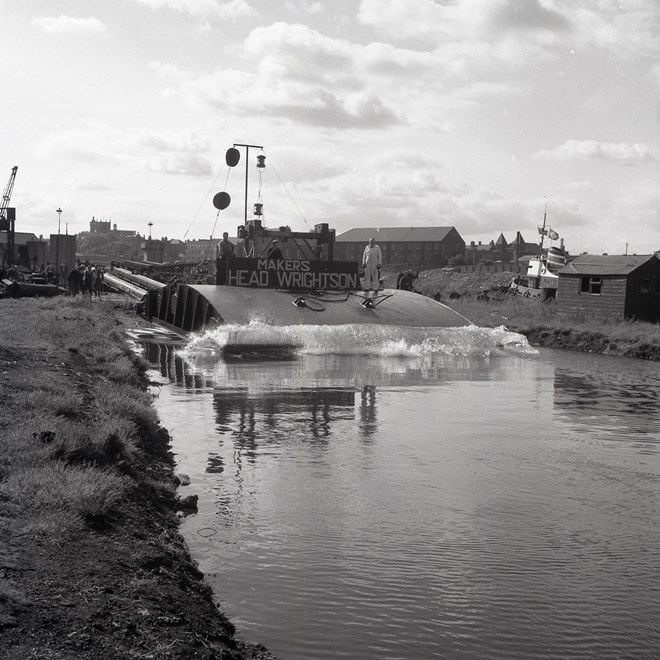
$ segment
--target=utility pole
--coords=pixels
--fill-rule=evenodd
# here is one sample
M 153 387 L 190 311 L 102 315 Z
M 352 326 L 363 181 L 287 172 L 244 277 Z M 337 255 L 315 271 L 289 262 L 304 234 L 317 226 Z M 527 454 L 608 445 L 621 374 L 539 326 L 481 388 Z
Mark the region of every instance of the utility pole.
M 61 220 L 61 216 L 62 210 L 60 206 L 56 211 L 58 215 L 58 230 L 55 255 L 54 274 L 55 281 L 59 284 L 59 246 L 60 238 Z

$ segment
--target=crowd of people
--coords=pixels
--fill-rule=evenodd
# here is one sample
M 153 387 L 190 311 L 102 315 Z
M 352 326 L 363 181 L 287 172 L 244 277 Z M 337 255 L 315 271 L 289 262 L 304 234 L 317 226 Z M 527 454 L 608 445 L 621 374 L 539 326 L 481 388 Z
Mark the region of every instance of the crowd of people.
M 100 297 L 104 289 L 105 268 L 99 265 L 79 262 L 71 271 L 64 261 L 57 268 L 52 262 L 48 262 L 39 269 L 35 263 L 29 271 L 15 264 L 4 268 L 0 265 L 0 280 L 5 279 L 15 282 L 27 282 L 51 284 L 67 290 L 67 295 L 76 295 L 80 294 L 89 296 Z
M 100 297 L 104 287 L 104 283 L 105 271 L 103 267 L 91 264 L 80 264 L 78 267 L 71 270 L 67 277 L 67 282 L 68 294 L 74 296 L 79 294 L 86 295 L 90 297 Z

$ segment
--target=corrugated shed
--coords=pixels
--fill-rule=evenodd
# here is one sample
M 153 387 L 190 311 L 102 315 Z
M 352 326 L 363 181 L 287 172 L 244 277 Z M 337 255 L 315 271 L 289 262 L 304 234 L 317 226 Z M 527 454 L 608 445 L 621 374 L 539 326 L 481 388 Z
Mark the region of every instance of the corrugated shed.
M 336 237 L 336 242 L 354 242 L 367 243 L 372 236 L 379 242 L 438 242 L 444 240 L 454 227 L 450 226 L 448 227 L 391 227 L 369 228 L 354 228 Z
M 592 275 L 598 276 L 617 275 L 627 275 L 651 259 L 656 259 L 655 255 L 590 255 L 580 255 L 560 270 L 558 272 L 559 275 Z

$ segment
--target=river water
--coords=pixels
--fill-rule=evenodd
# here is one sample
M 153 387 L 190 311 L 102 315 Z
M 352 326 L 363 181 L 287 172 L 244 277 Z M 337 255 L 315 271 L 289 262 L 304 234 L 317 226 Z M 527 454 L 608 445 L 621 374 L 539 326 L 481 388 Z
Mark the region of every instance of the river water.
M 162 424 L 170 430 L 179 470 L 192 478 L 180 495 L 199 494 L 199 513 L 186 518 L 181 529 L 224 610 L 244 638 L 263 643 L 282 660 L 353 658 L 359 660 L 450 658 L 658 658 L 660 642 L 660 366 L 623 358 L 528 348 L 524 338 L 504 331 L 467 328 L 428 333 L 409 329 L 314 328 L 278 330 L 262 327 L 230 330 L 261 342 L 275 333 L 295 332 L 298 349 L 283 354 L 223 356 L 220 350 L 229 330 L 195 340 L 183 350 L 152 343 L 143 347 L 158 386 L 156 403 Z

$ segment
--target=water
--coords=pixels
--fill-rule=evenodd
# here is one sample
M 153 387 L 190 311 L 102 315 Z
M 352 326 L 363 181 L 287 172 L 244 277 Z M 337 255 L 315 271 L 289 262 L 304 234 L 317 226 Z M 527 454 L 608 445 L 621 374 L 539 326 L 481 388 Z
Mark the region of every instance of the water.
M 146 354 L 160 383 L 157 405 L 163 423 L 171 432 L 180 470 L 193 480 L 181 493 L 200 495 L 199 513 L 184 520 L 183 531 L 223 608 L 245 638 L 262 642 L 283 660 L 346 658 L 373 659 L 482 658 L 657 658 L 660 645 L 660 368 L 654 363 L 568 352 L 530 350 L 522 337 L 500 330 L 462 329 L 425 333 L 413 330 L 337 328 L 273 329 L 258 327 L 225 330 L 196 340 L 183 355 L 161 345 L 147 345 Z M 284 332 L 297 351 L 269 358 L 220 356 L 223 341 L 262 342 Z

